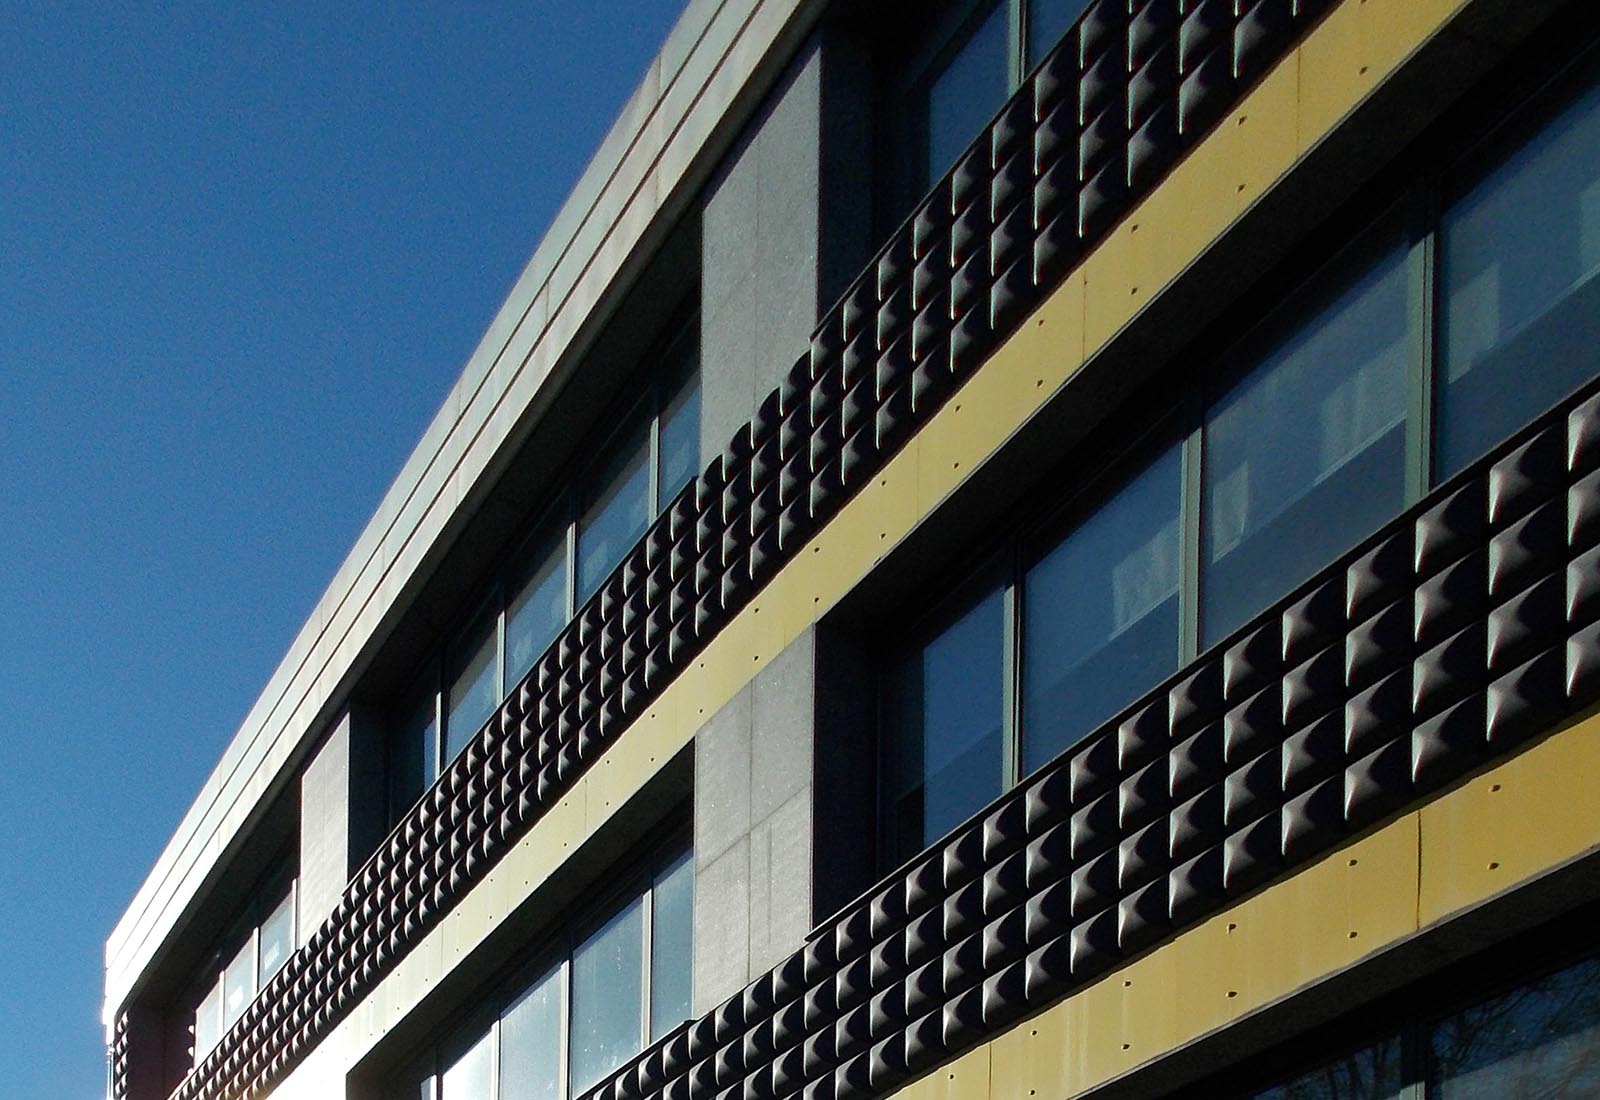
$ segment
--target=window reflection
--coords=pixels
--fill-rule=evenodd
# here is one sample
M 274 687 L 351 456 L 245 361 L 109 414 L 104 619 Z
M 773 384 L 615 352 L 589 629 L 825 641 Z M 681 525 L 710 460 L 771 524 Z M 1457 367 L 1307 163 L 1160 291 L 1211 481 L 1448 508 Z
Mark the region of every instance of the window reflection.
M 525 570 L 506 609 L 506 681 L 508 686 L 521 680 L 567 622 L 567 583 L 565 527 L 555 527 L 533 542 Z
M 652 974 L 650 1039 L 654 1041 L 690 1017 L 693 964 L 693 860 L 686 853 L 657 879 L 652 901 L 651 970 Z
M 1293 1080 L 1255 1094 L 1252 1100 L 1400 1100 L 1405 1089 L 1401 1039 L 1396 1036 L 1326 1064 Z
M 904 655 L 893 669 L 886 702 L 888 706 L 891 781 L 887 846 L 895 862 L 909 857 L 993 799 L 1002 788 L 1004 693 L 1003 662 L 1004 614 L 1002 588 L 993 586 L 925 641 Z
M 1081 522 L 1025 574 L 1022 589 L 1022 738 L 1024 771 L 1032 771 L 1054 757 L 1176 668 L 1178 658 L 1179 516 L 1181 497 L 1181 450 L 1174 446 Z
M 1511 1097 L 1545 1100 L 1587 1100 L 1600 1095 L 1600 960 L 1590 960 L 1485 1002 L 1435 1025 L 1428 1040 L 1431 1059 L 1428 1087 L 1430 1100 L 1500 1100 Z
M 570 1053 L 571 1095 L 580 1094 L 640 1049 L 642 1032 L 643 928 L 643 903 L 637 900 L 612 918 L 574 952 L 572 963 L 572 1012 Z
M 1037 65 L 1066 34 L 1086 8 L 1089 0 L 1027 0 L 1028 42 L 1028 65 L 1030 69 Z
M 1201 626 L 1205 645 L 1222 638 L 1402 507 L 1405 489 L 1404 456 L 1408 350 L 1407 287 L 1402 253 L 1395 251 L 1350 285 L 1210 408 L 1204 426 Z
M 448 689 L 443 764 L 452 761 L 481 728 L 493 712 L 500 699 L 500 681 L 498 657 L 497 617 L 492 611 L 482 615 L 460 638 L 452 659 L 456 670 Z
M 558 967 L 542 977 L 501 1016 L 500 1079 L 499 1100 L 561 1100 L 561 1013 L 564 996 L 563 969 Z
M 636 431 L 630 441 L 595 480 L 593 493 L 579 522 L 577 540 L 577 602 L 581 605 L 593 594 L 645 531 L 651 519 L 649 443 L 648 434 Z
M 439 1100 L 492 1100 L 492 1032 L 485 1035 L 449 1064 L 441 1075 Z
M 1600 89 L 1587 95 L 1444 214 L 1441 230 L 1442 363 L 1439 377 L 1436 473 L 1447 478 L 1594 373 L 1596 365 L 1593 335 L 1600 318 L 1600 284 L 1594 277 L 1600 265 Z
M 929 85 L 927 104 L 925 182 L 932 182 L 950 168 L 1004 104 L 1010 90 L 1008 7 L 997 3 L 949 58 Z

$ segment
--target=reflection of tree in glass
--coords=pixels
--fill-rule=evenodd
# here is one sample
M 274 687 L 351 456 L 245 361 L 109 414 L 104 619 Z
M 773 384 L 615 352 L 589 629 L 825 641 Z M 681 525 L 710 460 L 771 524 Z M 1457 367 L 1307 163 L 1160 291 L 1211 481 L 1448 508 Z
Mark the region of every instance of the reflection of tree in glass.
M 1529 984 L 1438 1023 L 1430 1035 L 1429 1096 L 1431 1100 L 1587 1100 L 1600 1096 L 1600 961 L 1591 960 Z
M 1252 1100 L 1393 1100 L 1402 1089 L 1401 1044 L 1399 1038 L 1393 1037 L 1331 1062 L 1293 1080 L 1257 1094 Z

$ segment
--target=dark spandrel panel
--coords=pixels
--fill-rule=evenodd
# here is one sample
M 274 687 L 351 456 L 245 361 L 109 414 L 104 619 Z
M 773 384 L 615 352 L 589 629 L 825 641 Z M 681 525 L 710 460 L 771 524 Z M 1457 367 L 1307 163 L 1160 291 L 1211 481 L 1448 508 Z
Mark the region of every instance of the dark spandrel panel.
M 1207 411 L 1204 440 L 1202 522 L 1201 619 L 1204 645 L 1225 636 L 1400 509 L 1403 503 L 1408 349 L 1407 284 L 1402 254 L 1396 252 L 1380 261 L 1304 324 Z
M 651 973 L 650 1039 L 658 1039 L 690 1017 L 693 964 L 693 908 L 694 878 L 692 854 L 687 854 L 657 879 L 653 896 L 653 915 Z
M 1061 752 L 1176 669 L 1178 654 L 1178 593 L 1180 580 L 1179 513 L 1181 498 L 1181 451 L 1173 447 L 1104 502 L 1025 573 L 1022 590 L 1022 747 L 1024 772 L 1031 772 Z
M 1600 135 L 1600 91 L 1591 92 L 1445 212 L 1440 234 L 1442 335 L 1437 380 L 1436 473 L 1447 478 L 1594 373 L 1598 362 L 1593 336 L 1600 324 Z
M 501 696 L 497 633 L 497 616 L 492 609 L 487 611 L 462 634 L 450 650 L 451 674 L 446 700 L 444 764 L 454 759 L 494 712 Z
M 1027 16 L 1028 67 L 1032 69 L 1064 38 L 1088 5 L 1089 0 L 1027 0 Z
M 993 799 L 1002 786 L 1002 728 L 1004 707 L 1003 650 L 1003 601 L 999 587 L 990 589 L 937 634 L 902 656 L 891 676 L 886 727 L 891 807 L 889 846 L 896 859 L 908 857 Z
M 930 182 L 946 172 L 1005 102 L 1009 91 L 1008 9 L 1005 3 L 994 4 L 991 10 L 950 57 L 941 71 L 930 80 L 927 96 L 925 180 Z
M 607 466 L 596 472 L 593 482 L 588 488 L 584 510 L 578 524 L 577 545 L 577 597 L 580 604 L 589 598 L 645 532 L 651 519 L 649 441 L 647 433 L 639 432 L 633 438 L 623 440 L 618 452 Z
M 560 1091 L 561 1057 L 561 1019 L 565 996 L 564 969 L 558 966 L 541 978 L 502 1014 L 500 1021 L 499 1061 L 498 1069 L 499 1091 L 498 1100 L 563 1100 Z
M 636 900 L 611 919 L 574 951 L 571 966 L 572 980 L 569 1067 L 571 1096 L 583 1092 L 638 1051 L 642 1044 L 643 904 Z
M 1542 1100 L 1587 1100 L 1600 1095 L 1600 960 L 1590 960 L 1522 987 L 1435 1024 L 1428 1037 L 1428 1094 L 1431 1100 L 1502 1100 L 1527 1097 Z
M 1395 1036 L 1336 1060 L 1285 1083 L 1254 1094 L 1251 1100 L 1399 1100 L 1405 1090 L 1401 1038 Z

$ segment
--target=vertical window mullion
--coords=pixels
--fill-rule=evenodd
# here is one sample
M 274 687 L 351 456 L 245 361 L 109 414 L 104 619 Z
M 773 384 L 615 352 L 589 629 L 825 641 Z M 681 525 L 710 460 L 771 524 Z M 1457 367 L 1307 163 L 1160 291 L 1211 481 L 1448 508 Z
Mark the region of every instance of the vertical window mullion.
M 557 1076 L 558 1096 L 565 1097 L 570 1096 L 570 1069 L 572 1042 L 571 1030 L 572 968 L 572 954 L 573 946 L 569 940 L 565 956 L 559 965 L 560 1001 L 559 1041 L 560 1063 Z
M 1026 25 L 1026 0 L 1007 0 L 1009 10 L 1008 15 L 1008 31 L 1011 48 L 1010 69 L 1008 76 L 1009 87 L 1014 93 L 1019 87 L 1027 71 L 1028 43 L 1028 29 Z
M 1020 680 L 1022 653 L 1020 548 L 1013 548 L 1007 557 L 1007 578 L 1003 601 L 1002 644 L 1002 790 L 1009 789 L 1019 782 L 1022 768 L 1020 705 Z
M 1408 376 L 1408 400 L 1406 430 L 1406 471 L 1405 500 L 1408 506 L 1420 499 L 1431 488 L 1434 408 L 1433 391 L 1437 336 L 1437 316 L 1438 206 L 1436 189 L 1427 183 L 1419 188 L 1413 200 L 1413 234 L 1407 258 L 1408 282 L 1408 325 L 1411 343 Z
M 1182 443 L 1179 552 L 1180 559 L 1178 663 L 1181 668 L 1198 656 L 1200 636 L 1200 598 L 1202 542 L 1201 513 L 1203 445 L 1203 400 L 1197 391 L 1190 399 L 1190 428 Z
M 569 492 L 567 497 L 569 518 L 566 525 L 565 551 L 566 565 L 565 619 L 570 623 L 576 612 L 577 570 L 577 519 L 578 503 L 575 493 Z
M 661 423 L 664 400 L 662 393 L 662 387 L 658 381 L 654 389 L 655 394 L 649 425 L 648 463 L 649 469 L 649 514 L 652 520 L 659 514 L 663 505 L 661 475 Z
M 496 625 L 496 669 L 495 676 L 497 700 L 503 701 L 509 689 L 506 673 L 508 662 L 506 656 L 506 611 L 508 586 L 503 583 L 498 586 Z
M 651 877 L 647 882 L 642 899 L 641 993 L 640 1038 L 641 1049 L 649 1044 L 652 1031 L 653 981 L 654 900 L 656 871 L 652 870 Z
M 500 1066 L 502 1050 L 502 1032 L 499 1015 L 490 1023 L 490 1073 L 489 1090 L 490 1100 L 497 1100 L 501 1092 L 500 1083 Z

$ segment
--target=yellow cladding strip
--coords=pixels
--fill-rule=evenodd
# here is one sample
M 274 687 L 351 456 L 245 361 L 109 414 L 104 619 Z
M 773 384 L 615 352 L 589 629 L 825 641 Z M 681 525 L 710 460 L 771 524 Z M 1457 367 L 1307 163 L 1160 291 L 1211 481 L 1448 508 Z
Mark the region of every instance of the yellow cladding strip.
M 694 736 L 695 731 L 790 643 L 833 606 L 1052 395 L 1085 361 L 1130 320 L 1391 71 L 1450 18 L 1465 0 L 1343 0 L 1035 311 L 910 441 L 710 643 L 639 721 L 626 730 L 574 787 L 279 1087 L 276 1097 L 324 1097 L 450 970 L 538 889 L 568 856 Z M 1146 1031 L 1137 1048 L 1108 1052 L 1097 1033 L 1121 1028 L 1132 1016 L 1102 1014 L 1102 1000 L 1120 996 L 1115 988 L 1081 995 L 1068 1004 L 1097 1006 L 1071 1033 L 1076 1066 L 1109 1067 L 1147 1057 L 1165 1031 Z M 1262 932 L 1249 950 L 1239 948 L 1250 937 L 1210 924 L 1192 933 L 1230 945 L 1241 962 L 1243 987 L 1212 1013 L 1220 1021 L 1260 998 L 1248 979 L 1259 971 L 1263 987 L 1280 973 L 1265 961 L 1282 951 L 1278 932 Z M 1356 882 L 1395 872 L 1406 856 L 1374 838 L 1363 842 L 1364 869 L 1339 876 L 1360 906 L 1378 905 Z M 1184 971 L 1149 979 L 1210 989 L 1217 963 L 1209 952 Z M 934 1076 L 965 1097 L 969 1081 L 989 1076 L 971 1054 Z M 1146 1009 L 1153 1028 L 1177 1029 L 1171 1006 L 1157 997 Z M 1298 961 L 1308 977 L 1338 961 L 1327 953 Z M 1337 925 L 1369 914 L 1350 908 L 1314 914 Z M 1367 935 L 1380 937 L 1392 931 L 1389 915 L 1373 911 Z M 1278 928 L 1271 911 L 1258 910 L 1256 919 Z M 1353 958 L 1368 949 L 1363 943 L 1344 945 Z M 1442 886 L 1435 892 L 1444 905 L 1455 895 Z M 1464 869 L 1460 889 L 1474 885 Z
M 1152 952 L 893 1094 L 894 1100 L 1059 1100 L 1083 1093 L 1350 965 L 1458 912 L 1600 846 L 1600 804 L 1585 783 L 1600 771 L 1600 718 L 1590 717 L 1500 766 L 1180 935 Z

